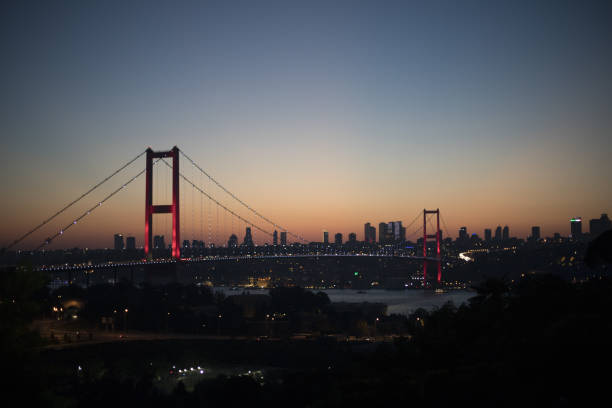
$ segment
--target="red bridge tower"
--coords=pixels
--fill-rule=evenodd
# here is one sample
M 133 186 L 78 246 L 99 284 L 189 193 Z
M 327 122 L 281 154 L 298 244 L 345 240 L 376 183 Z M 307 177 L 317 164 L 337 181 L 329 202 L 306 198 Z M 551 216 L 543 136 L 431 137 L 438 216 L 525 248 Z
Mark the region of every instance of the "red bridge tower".
M 172 256 L 175 260 L 180 258 L 180 227 L 179 223 L 180 219 L 179 214 L 179 148 L 175 146 L 169 151 L 154 152 L 150 147 L 146 151 L 146 174 L 145 217 L 145 242 L 144 249 L 146 258 L 151 260 L 152 254 L 152 222 L 153 214 L 158 213 L 172 213 Z M 172 205 L 153 205 L 153 159 L 172 157 Z
M 428 262 L 433 262 L 437 263 L 437 283 L 439 284 L 441 280 L 441 267 L 440 244 L 440 213 L 439 209 L 433 210 L 428 210 L 424 209 L 423 212 L 423 257 L 425 258 L 423 261 L 423 285 L 425 288 L 427 281 L 427 270 Z M 431 239 L 436 238 L 436 261 L 427 261 L 427 240 L 431 238 Z M 427 235 L 427 214 L 436 214 L 437 223 L 436 226 L 436 234 Z

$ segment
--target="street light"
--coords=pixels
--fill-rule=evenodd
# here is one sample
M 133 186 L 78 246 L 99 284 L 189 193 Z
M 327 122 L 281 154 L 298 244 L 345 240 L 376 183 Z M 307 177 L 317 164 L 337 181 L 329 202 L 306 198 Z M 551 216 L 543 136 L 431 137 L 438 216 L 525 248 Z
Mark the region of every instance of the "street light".
M 128 310 L 126 307 L 124 310 L 124 329 L 127 333 L 128 330 L 127 325 L 127 316 Z

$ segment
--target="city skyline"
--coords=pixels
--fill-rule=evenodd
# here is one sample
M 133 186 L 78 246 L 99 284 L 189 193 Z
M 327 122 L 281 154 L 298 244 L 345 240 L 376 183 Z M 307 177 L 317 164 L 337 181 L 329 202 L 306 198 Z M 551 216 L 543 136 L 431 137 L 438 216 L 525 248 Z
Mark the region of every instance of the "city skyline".
M 406 226 L 422 208 L 440 208 L 452 238 L 462 225 L 482 236 L 484 229 L 509 224 L 513 236 L 528 237 L 534 224 L 541 226 L 541 236 L 569 235 L 568 219 L 579 214 L 585 221 L 610 212 L 612 162 L 608 161 L 612 111 L 607 99 L 612 90 L 609 19 L 610 5 L 600 1 L 581 4 L 546 2 L 479 3 L 477 8 L 446 2 L 431 5 L 406 2 L 385 5 L 317 2 L 298 8 L 275 2 L 234 8 L 223 4 L 186 4 L 183 9 L 160 4 L 144 9 L 133 4 L 48 5 L 39 10 L 24 3 L 7 6 L 2 17 L 5 37 L 11 39 L 1 71 L 5 90 L 0 101 L 4 159 L 0 165 L 0 181 L 10 196 L 0 202 L 1 246 L 10 243 L 148 146 L 160 151 L 179 146 L 239 197 L 283 227 L 318 242 L 322 229 L 361 236 L 363 223 L 401 220 Z M 140 178 L 49 248 L 112 246 L 107 238 L 118 232 L 143 240 L 144 181 Z M 20 248 L 31 249 L 71 219 L 61 219 Z M 208 241 L 209 233 L 198 235 L 208 222 L 185 229 L 184 238 Z M 154 234 L 168 237 L 167 216 L 158 216 Z M 129 167 L 132 176 L 145 165 Z M 254 242 L 263 242 L 260 233 L 254 231 Z M 218 243 L 227 241 L 229 225 Z
M 509 225 L 499 231 L 507 230 L 506 237 L 502 232 L 499 238 L 491 235 L 492 228 L 485 228 L 482 234 L 471 231 L 465 226 L 460 227 L 456 236 L 446 234 L 444 230 L 439 230 L 443 236 L 459 242 L 463 239 L 468 239 L 475 235 L 484 242 L 505 241 L 509 239 L 517 239 L 527 241 L 533 239 L 554 239 L 558 236 L 562 238 L 581 238 L 572 234 L 564 235 L 558 232 L 543 237 L 540 225 L 530 226 L 530 233 L 526 236 L 517 236 L 509 232 Z M 221 235 L 211 242 L 195 239 L 191 240 L 187 239 L 183 240 L 181 248 L 205 244 L 206 246 L 223 247 L 227 248 L 242 245 L 250 245 L 246 242 L 251 240 L 251 227 L 245 227 L 244 239 L 240 244 L 238 237 L 240 231 L 232 232 L 225 242 Z M 585 235 L 594 238 L 610 227 L 611 222 L 605 212 L 598 218 L 589 219 L 589 230 L 582 230 L 582 225 L 580 227 L 580 235 Z M 133 236 L 125 236 L 121 233 L 115 233 L 113 237 L 113 245 L 98 248 L 113 248 L 117 250 L 143 248 L 143 245 L 138 245 L 138 239 Z M 351 242 L 351 236 L 353 241 L 360 242 L 381 244 L 380 239 L 369 241 L 365 239 L 359 239 L 359 235 L 355 232 L 344 233 L 336 231 L 333 242 L 328 240 L 327 244 L 340 245 Z M 154 236 L 153 249 L 166 249 L 171 248 L 171 244 L 166 242 L 163 234 Z M 279 230 L 275 230 L 269 240 L 261 239 L 254 245 L 278 245 Z M 422 239 L 422 235 L 414 235 L 415 239 L 405 241 L 415 243 Z M 325 243 L 325 236 L 328 231 L 323 230 L 323 241 L 309 241 L 315 243 Z M 581 218 L 571 218 L 570 227 L 578 220 L 582 224 Z M 396 243 L 404 241 L 396 239 L 385 243 Z M 370 222 L 364 225 L 369 226 Z
M 195 208 L 186 208 L 190 204 L 195 207 L 197 207 L 198 198 L 193 195 L 198 195 L 196 190 L 190 190 L 188 185 L 181 186 L 181 207 L 191 213 L 191 217 L 182 213 L 180 225 L 183 232 L 182 238 L 187 238 L 187 241 L 200 240 L 220 246 L 224 246 L 228 237 L 236 232 L 240 232 L 235 228 L 240 228 L 240 225 L 247 226 L 254 226 L 249 221 L 254 219 L 252 214 L 246 214 L 246 217 L 241 220 L 233 219 L 231 213 L 225 210 L 235 211 L 235 214 L 245 216 L 243 207 L 238 209 L 221 200 L 222 207 L 217 206 L 212 200 L 200 199 L 199 205 L 199 209 Z M 70 234 L 67 234 L 67 239 L 62 235 L 44 248 L 53 249 L 79 247 L 101 248 L 108 247 L 113 247 L 113 243 L 107 243 L 105 238 L 103 238 L 103 231 L 111 231 L 112 221 L 104 220 L 104 211 L 110 206 L 106 204 L 103 208 L 101 207 L 83 222 L 79 226 L 86 225 L 78 232 L 78 228 L 73 228 Z M 518 228 L 512 227 L 512 235 L 507 230 L 509 225 L 502 223 L 495 223 L 488 225 L 484 225 L 481 231 L 469 226 L 469 235 L 477 234 L 481 238 L 486 238 L 486 229 L 493 229 L 495 224 L 500 228 L 504 224 L 503 233 L 504 237 L 516 237 L 522 239 L 527 239 L 531 236 L 533 224 L 538 224 L 541 229 L 541 237 L 552 237 L 557 234 L 564 236 L 572 236 L 572 229 L 575 222 L 585 220 L 584 229 L 580 228 L 583 233 L 588 233 L 590 224 L 599 220 L 599 216 L 593 217 L 571 217 L 565 224 L 565 229 L 562 225 L 558 230 L 553 227 L 547 226 L 542 227 L 538 221 L 531 223 L 527 222 L 522 224 L 522 228 Z M 167 169 L 166 173 L 171 173 L 170 169 L 158 166 L 154 168 L 155 175 L 155 180 L 161 179 L 162 188 L 155 188 L 153 196 L 154 198 L 154 204 L 169 203 L 171 192 L 171 186 L 170 175 L 163 176 L 163 171 Z M 345 230 L 331 229 L 320 229 L 317 234 L 311 224 L 311 234 L 289 229 L 290 233 L 296 233 L 304 238 L 304 242 L 323 242 L 325 239 L 317 239 L 316 235 L 327 234 L 329 230 L 332 235 L 338 233 L 348 236 L 351 233 L 355 233 L 360 228 L 346 227 L 345 225 Z M 160 217 L 156 214 L 153 231 L 155 235 L 164 236 L 171 236 L 172 223 L 170 219 L 170 213 Z M 257 236 L 254 233 L 253 242 L 257 245 L 261 245 L 273 242 L 273 230 L 269 229 L 269 224 L 263 223 L 258 219 L 254 223 L 255 228 L 254 232 L 261 230 L 258 226 L 263 226 L 263 230 L 270 234 L 260 232 Z M 141 241 L 144 230 L 141 223 L 136 219 L 132 219 L 129 228 L 126 229 L 131 232 L 124 232 L 126 228 L 120 230 L 120 234 L 134 236 L 136 240 L 137 246 L 141 246 Z M 461 231 L 466 226 L 456 227 L 453 234 L 453 228 L 448 225 L 443 214 L 442 219 L 441 230 L 445 237 L 456 238 L 461 237 Z M 27 239 L 14 248 L 19 249 L 32 250 L 31 243 L 40 244 L 41 240 L 41 233 L 38 232 Z M 48 224 L 41 231 L 47 230 L 48 235 L 57 232 L 57 225 L 65 225 L 66 221 L 74 218 L 74 215 L 66 215 L 57 218 L 64 221 L 54 221 L 56 225 Z M 417 214 L 417 218 L 413 219 L 412 231 L 407 231 L 407 240 L 414 242 L 421 237 L 422 231 L 417 231 L 420 222 L 413 222 L 421 217 Z M 376 242 L 380 242 L 380 226 L 384 224 L 388 228 L 393 228 L 392 225 L 396 223 L 392 221 L 378 223 L 379 230 L 373 227 L 376 238 Z M 211 180 L 208 180 L 208 194 L 215 186 Z M 9 245 L 18 236 L 12 236 L 11 241 L 5 239 L 6 245 Z M 300 242 L 300 239 L 289 238 L 288 243 L 296 242 Z M 399 227 L 404 229 L 404 234 L 406 233 L 405 228 L 401 226 L 403 221 L 399 220 Z M 365 240 L 365 234 L 362 238 L 358 233 L 359 241 Z M 92 232 L 92 228 L 98 228 L 102 226 L 103 228 Z M 191 174 L 190 179 L 195 180 L 196 175 Z M 121 207 L 124 205 L 120 202 L 114 205 Z M 117 186 L 121 186 L 121 181 L 116 182 Z M 181 167 L 181 172 L 185 173 L 185 168 Z M 139 228 L 141 228 L 141 233 L 135 232 Z M 132 196 L 136 188 L 135 186 L 132 189 Z M 599 213 L 602 217 L 607 213 Z M 131 168 L 138 167 L 137 165 L 132 165 Z M 219 189 L 216 194 L 222 194 Z M 221 213 L 221 218 L 219 218 L 219 210 Z M 282 230 L 274 231 L 283 233 Z M 25 231 L 20 231 L 21 236 Z M 138 179 L 136 179 L 135 185 L 138 183 Z M 113 234 L 118 233 L 114 229 Z M 76 245 L 72 242 L 79 242 Z M 111 187 L 110 191 L 116 187 Z M 454 225 L 450 221 L 449 225 Z M 29 241 L 31 246 L 27 246 Z M 338 225 L 338 219 L 335 224 Z M 559 226 L 563 223 L 557 223 Z M 249 222 L 245 223 L 245 219 Z M 6 236 L 6 228 L 4 231 Z

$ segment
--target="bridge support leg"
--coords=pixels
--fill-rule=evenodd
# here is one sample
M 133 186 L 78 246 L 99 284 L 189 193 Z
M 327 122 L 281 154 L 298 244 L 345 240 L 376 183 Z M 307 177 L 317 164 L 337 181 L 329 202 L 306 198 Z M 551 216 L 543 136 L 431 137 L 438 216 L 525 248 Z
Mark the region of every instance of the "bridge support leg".
M 441 264 L 440 243 L 440 216 L 439 209 L 436 210 L 437 217 L 437 221 L 436 242 L 436 254 L 438 271 L 437 272 L 437 283 L 440 284 L 441 280 Z
M 437 265 L 437 273 L 436 280 L 437 284 L 441 284 L 441 248 L 440 217 L 440 213 L 439 209 L 433 210 L 428 210 L 424 209 L 423 212 L 423 279 L 423 286 L 427 287 L 427 269 L 429 261 L 428 262 L 427 257 L 428 248 L 427 250 L 428 239 L 436 239 L 436 255 L 435 260 L 430 259 L 431 262 L 435 262 Z M 427 232 L 427 214 L 436 214 L 436 233 L 428 235 Z
M 173 173 L 173 180 L 172 184 L 173 190 L 173 198 L 172 209 L 173 225 L 172 248 L 172 254 L 173 258 L 178 259 L 180 258 L 180 218 L 179 209 L 180 211 L 179 200 L 180 197 L 179 192 L 179 175 L 180 177 L 179 168 L 179 150 L 176 146 L 172 149 L 173 167 L 172 169 Z
M 427 222 L 426 218 L 427 214 L 427 210 L 425 209 L 424 208 L 423 215 L 423 257 L 425 258 L 423 261 L 423 287 L 426 287 L 427 279 L 427 259 L 426 261 L 427 253 Z
M 153 152 L 151 148 L 146 149 L 146 180 L 145 203 L 145 237 L 144 250 L 146 259 L 148 260 L 152 259 L 152 226 L 153 204 L 152 182 L 153 180 Z

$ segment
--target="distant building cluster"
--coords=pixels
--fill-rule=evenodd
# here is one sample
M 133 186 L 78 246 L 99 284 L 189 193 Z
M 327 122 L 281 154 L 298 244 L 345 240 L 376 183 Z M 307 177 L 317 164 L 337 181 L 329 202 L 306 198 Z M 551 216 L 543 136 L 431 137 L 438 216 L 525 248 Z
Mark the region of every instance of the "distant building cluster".
M 596 237 L 608 230 L 612 229 L 612 223 L 607 214 L 603 213 L 599 219 L 591 219 L 589 224 L 590 230 L 590 234 L 592 237 Z
M 124 241 L 124 236 L 121 234 L 115 234 L 114 237 L 114 249 L 117 250 L 128 250 L 128 251 L 137 249 L 136 248 L 136 242 L 135 237 L 131 236 L 126 237 L 125 242 Z
M 590 238 L 595 238 L 604 232 L 612 228 L 612 223 L 607 214 L 603 213 L 598 219 L 591 219 L 589 222 L 589 234 L 588 234 Z M 585 238 L 585 234 L 582 229 L 582 217 L 574 217 L 570 219 L 570 229 L 571 233 L 570 238 L 578 240 Z
M 382 246 L 406 243 L 406 229 L 400 221 L 379 222 L 378 229 L 368 222 L 364 224 L 364 244 L 376 244 Z M 510 229 L 508 225 L 503 226 L 499 225 L 494 229 L 484 228 L 484 240 L 475 233 L 469 234 L 466 225 L 459 228 L 456 243 L 461 246 L 468 246 L 478 242 L 483 242 L 505 244 L 514 242 L 519 239 L 510 236 Z M 583 232 L 581 217 L 574 217 L 570 219 L 570 232 L 569 239 L 580 240 L 597 237 L 605 231 L 612 229 L 612 223 L 607 214 L 603 213 L 599 218 L 589 220 L 589 233 Z M 250 247 L 255 247 L 251 227 L 246 227 L 244 236 L 241 241 L 236 234 L 231 234 L 227 242 L 227 248 Z M 132 236 L 125 237 L 121 234 L 114 234 L 114 249 L 118 251 L 136 249 L 136 239 Z M 333 246 L 357 245 L 357 234 L 353 232 L 348 234 L 347 241 L 342 233 L 338 232 L 334 235 Z M 287 231 L 280 231 L 274 230 L 272 236 L 272 245 L 287 246 Z M 205 242 L 198 240 L 184 240 L 181 247 L 197 250 L 202 250 L 206 248 Z M 526 240 L 530 242 L 537 242 L 543 239 L 540 226 L 532 226 L 530 235 Z M 153 239 L 153 249 L 168 249 L 163 235 L 156 235 Z M 328 231 L 323 230 L 322 244 L 326 246 L 331 245 Z M 556 231 L 551 238 L 555 241 L 560 241 L 563 237 Z M 444 241 L 440 230 L 440 242 Z M 417 243 L 422 242 L 422 237 L 417 239 Z M 211 243 L 208 247 L 212 248 L 216 245 Z M 451 242 L 449 237 L 446 241 Z

